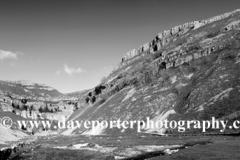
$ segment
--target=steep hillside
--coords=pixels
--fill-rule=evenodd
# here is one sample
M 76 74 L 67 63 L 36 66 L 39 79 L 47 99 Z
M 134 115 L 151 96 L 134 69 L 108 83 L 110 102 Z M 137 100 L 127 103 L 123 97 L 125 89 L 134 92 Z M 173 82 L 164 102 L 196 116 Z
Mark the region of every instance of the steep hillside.
M 218 16 L 205 20 L 192 22 L 177 26 L 167 31 L 160 33 L 149 43 L 131 51 L 123 58 L 121 63 L 116 68 L 106 79 L 106 80 L 90 91 L 84 96 L 86 107 L 73 113 L 70 119 L 75 120 L 132 120 L 145 120 L 148 116 L 152 121 L 168 119 L 176 120 L 183 119 L 208 119 L 213 116 L 219 119 L 228 119 L 230 120 L 239 119 L 240 107 L 240 74 L 239 70 L 240 66 L 240 9 L 235 11 Z M 98 129 L 94 130 L 82 128 L 78 129 L 65 131 L 63 133 L 71 134 L 75 133 L 90 134 L 118 133 L 135 132 L 137 130 L 111 129 L 104 130 Z M 166 133 L 165 128 L 159 129 L 151 128 L 142 131 L 150 133 Z

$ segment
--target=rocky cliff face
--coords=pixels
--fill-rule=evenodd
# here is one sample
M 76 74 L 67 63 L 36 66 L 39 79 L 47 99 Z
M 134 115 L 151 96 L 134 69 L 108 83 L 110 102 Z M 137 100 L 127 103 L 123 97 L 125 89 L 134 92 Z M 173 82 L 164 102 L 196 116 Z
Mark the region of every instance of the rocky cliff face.
M 73 113 L 70 119 L 75 120 L 132 120 L 146 120 L 147 117 L 154 121 L 168 119 L 176 120 L 181 119 L 207 119 L 211 117 L 233 119 L 239 118 L 238 113 L 240 110 L 239 105 L 240 101 L 239 97 L 240 93 L 240 74 L 239 70 L 240 60 L 240 12 L 237 10 L 232 12 L 228 13 L 205 20 L 188 23 L 173 28 L 158 35 L 152 42 L 145 45 L 140 49 L 132 51 L 124 58 L 122 63 L 112 72 L 106 80 L 96 87 L 88 92 L 84 97 L 86 105 L 87 106 Z M 123 133 L 134 132 L 134 130 L 127 130 L 115 128 L 110 130 L 93 129 L 87 130 L 83 128 L 80 129 L 63 131 L 64 134 L 72 134 L 76 133 L 89 134 L 112 133 Z M 155 133 L 167 132 L 164 128 L 160 129 L 153 128 L 143 130 L 144 132 Z
M 42 84 L 35 83 L 30 81 L 23 80 L 17 81 L 1 81 L 0 79 L 0 89 L 2 93 L 6 94 L 10 94 L 11 96 L 12 97 L 16 99 L 26 98 L 31 99 L 42 101 L 52 101 L 56 99 L 58 97 L 64 95 L 55 89 L 46 85 Z
M 17 115 L 27 119 L 34 119 L 34 120 L 38 119 L 61 120 L 64 116 L 66 119 L 81 105 L 77 103 L 79 97 L 81 97 L 81 94 L 86 93 L 86 91 L 66 94 L 62 94 L 55 89 L 46 85 L 24 80 L 16 81 L 0 81 L 0 112 L 6 113 L 11 112 L 15 113 Z M 27 102 L 23 103 L 23 100 Z
M 164 31 L 160 33 L 150 42 L 143 45 L 136 49 L 134 49 L 126 53 L 126 55 L 122 58 L 122 62 L 115 68 L 115 70 L 127 64 L 135 59 L 139 56 L 144 56 L 148 54 L 153 54 L 158 51 L 162 49 L 163 47 L 176 40 L 176 37 L 178 37 L 182 35 L 191 30 L 195 30 L 203 26 L 216 21 L 226 18 L 235 14 L 238 14 L 240 11 L 238 8 L 237 10 L 227 13 L 217 16 L 204 20 L 191 22 L 183 24 L 183 25 L 176 26 L 169 30 Z M 226 26 L 225 30 L 230 30 L 238 25 L 237 23 L 233 23 Z

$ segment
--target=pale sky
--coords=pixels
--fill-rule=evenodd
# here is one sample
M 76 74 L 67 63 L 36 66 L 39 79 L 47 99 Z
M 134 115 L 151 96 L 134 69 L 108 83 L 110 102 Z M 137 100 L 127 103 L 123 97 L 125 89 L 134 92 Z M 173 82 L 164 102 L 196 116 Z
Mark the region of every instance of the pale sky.
M 100 83 L 100 79 L 105 76 L 120 62 L 123 55 L 131 49 L 136 48 L 153 39 L 158 33 L 184 23 L 196 20 L 201 20 L 240 8 L 240 0 L 225 1 L 215 0 L 196 1 L 198 0 L 185 0 L 181 1 L 177 0 L 106 0 L 75 0 L 54 0 L 1 0 L 0 6 L 0 80 L 30 80 L 37 83 L 42 83 L 55 88 L 61 92 L 66 93 L 91 88 Z

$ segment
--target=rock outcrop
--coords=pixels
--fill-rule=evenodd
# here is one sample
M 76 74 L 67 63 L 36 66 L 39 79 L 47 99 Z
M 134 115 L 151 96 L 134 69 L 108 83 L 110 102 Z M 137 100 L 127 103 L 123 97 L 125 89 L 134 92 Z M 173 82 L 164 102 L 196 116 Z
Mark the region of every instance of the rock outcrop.
M 113 70 L 116 70 L 125 65 L 138 58 L 135 57 L 142 55 L 140 56 L 143 56 L 148 54 L 152 54 L 158 51 L 168 44 L 172 39 L 174 36 L 177 37 L 189 31 L 190 30 L 194 30 L 199 28 L 207 24 L 220 20 L 233 15 L 239 12 L 240 12 L 240 9 L 237 9 L 237 10 L 217 16 L 204 20 L 191 22 L 183 24 L 183 25 L 176 26 L 169 30 L 164 31 L 160 33 L 150 42 L 143 45 L 136 49 L 134 49 L 126 53 L 126 55 L 122 58 L 122 62 Z M 236 23 L 232 23 L 227 26 L 226 25 L 225 31 L 230 30 L 240 25 L 238 20 Z

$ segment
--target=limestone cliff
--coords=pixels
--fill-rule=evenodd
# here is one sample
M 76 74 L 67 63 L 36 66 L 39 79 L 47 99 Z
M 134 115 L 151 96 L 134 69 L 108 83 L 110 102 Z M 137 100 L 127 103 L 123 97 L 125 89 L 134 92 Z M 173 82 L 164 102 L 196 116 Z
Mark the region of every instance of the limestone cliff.
M 169 30 L 164 31 L 160 33 L 150 42 L 143 45 L 136 49 L 134 49 L 126 53 L 126 55 L 122 58 L 122 62 L 115 68 L 115 70 L 121 67 L 138 58 L 138 56 L 143 56 L 149 54 L 153 54 L 158 51 L 162 49 L 163 47 L 176 40 L 176 38 L 182 35 L 191 30 L 194 30 L 199 28 L 207 24 L 214 22 L 239 13 L 240 9 L 237 9 L 237 10 L 217 16 L 204 20 L 191 22 L 183 24 L 183 25 L 176 26 Z M 230 30 L 234 27 L 238 26 L 240 24 L 238 23 L 233 23 L 226 26 L 225 31 Z

